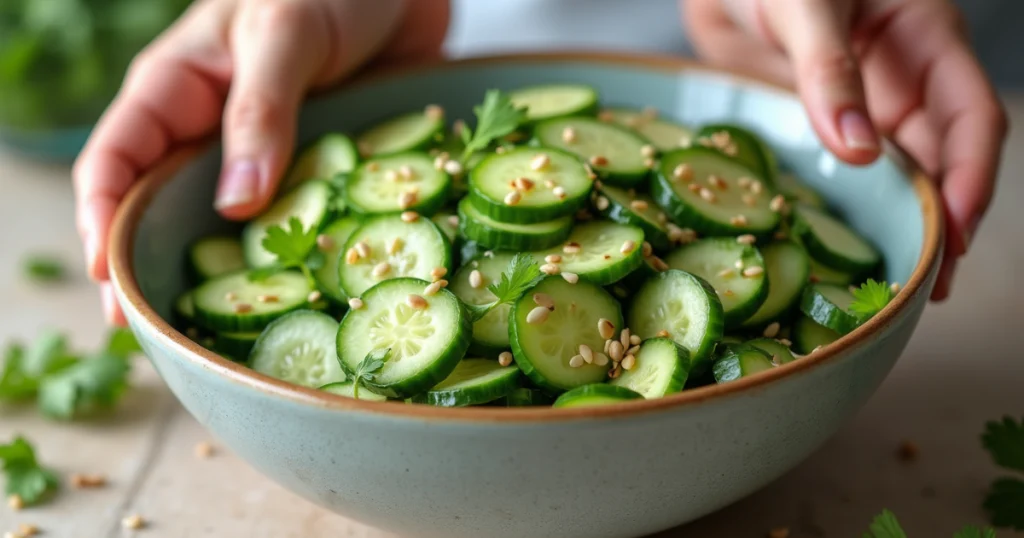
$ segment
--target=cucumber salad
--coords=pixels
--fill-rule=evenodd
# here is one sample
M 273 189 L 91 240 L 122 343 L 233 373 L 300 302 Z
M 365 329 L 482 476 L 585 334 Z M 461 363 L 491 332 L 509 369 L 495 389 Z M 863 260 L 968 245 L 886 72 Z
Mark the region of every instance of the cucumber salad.
M 722 123 L 692 128 L 661 116 L 653 109 L 601 108 L 595 89 L 577 84 L 556 84 L 487 93 L 472 122 L 449 118 L 437 104 L 391 118 L 354 135 L 327 134 L 299 152 L 275 202 L 236 236 L 200 237 L 187 252 L 188 275 L 196 284 L 174 304 L 175 323 L 192 339 L 225 357 L 280 380 L 353 398 L 445 406 L 582 406 L 661 397 L 703 385 L 729 382 L 800 359 L 861 325 L 894 298 L 899 286 L 873 280 L 883 262 L 878 250 L 829 210 L 820 194 L 780 167 L 767 144 L 743 126 Z

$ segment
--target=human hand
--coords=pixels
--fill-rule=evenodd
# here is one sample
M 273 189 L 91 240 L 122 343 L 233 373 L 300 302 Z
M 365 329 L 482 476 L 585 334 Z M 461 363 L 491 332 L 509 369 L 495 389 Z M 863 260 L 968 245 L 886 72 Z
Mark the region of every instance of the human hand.
M 238 220 L 254 216 L 269 203 L 292 153 L 298 108 L 307 91 L 332 84 L 370 60 L 389 63 L 413 61 L 439 56 L 448 21 L 448 0 L 288 0 L 197 0 L 189 10 L 134 60 L 120 92 L 104 114 L 74 166 L 78 229 L 83 241 L 89 276 L 100 283 L 104 309 L 111 323 L 125 323 L 108 280 L 107 254 L 109 229 L 115 210 L 132 184 L 177 145 L 208 136 L 223 127 L 224 159 L 216 195 L 215 208 L 226 218 Z
M 957 262 L 966 252 L 993 195 L 998 164 L 1008 129 L 1008 119 L 991 85 L 967 43 L 959 11 L 947 0 L 688 0 L 683 2 L 690 34 L 700 54 L 713 63 L 760 74 L 781 83 L 796 86 L 813 125 L 824 144 L 841 159 L 854 164 L 868 164 L 880 155 L 878 133 L 892 138 L 938 180 L 945 204 L 947 233 L 945 255 L 932 299 L 941 300 L 948 296 Z

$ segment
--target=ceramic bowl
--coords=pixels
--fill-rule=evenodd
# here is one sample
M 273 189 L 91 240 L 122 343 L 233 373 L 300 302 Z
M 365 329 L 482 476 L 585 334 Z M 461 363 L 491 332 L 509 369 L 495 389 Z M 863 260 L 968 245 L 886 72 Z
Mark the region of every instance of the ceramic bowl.
M 194 238 L 227 228 L 211 208 L 220 155 L 216 145 L 179 152 L 135 186 L 116 218 L 110 262 L 118 298 L 137 337 L 164 380 L 183 405 L 223 443 L 270 478 L 315 503 L 356 520 L 406 536 L 489 538 L 516 537 L 605 538 L 639 536 L 683 524 L 742 498 L 782 475 L 814 451 L 866 402 L 891 369 L 914 330 L 937 275 L 942 233 L 940 205 L 932 183 L 891 155 L 864 169 L 845 166 L 821 148 L 796 97 L 780 88 L 673 59 L 599 54 L 555 54 L 476 59 L 369 76 L 309 103 L 300 115 L 300 143 L 328 130 L 351 130 L 397 113 L 439 102 L 455 117 L 467 117 L 485 90 L 559 81 L 583 82 L 599 88 L 605 103 L 654 107 L 691 125 L 722 119 L 750 125 L 772 144 L 784 165 L 809 180 L 855 228 L 872 240 L 886 256 L 886 279 L 904 284 L 895 301 L 868 323 L 812 356 L 736 382 L 692 390 L 661 399 L 582 409 L 433 408 L 428 406 L 357 401 L 283 383 L 216 356 L 188 340 L 165 321 L 174 298 L 184 289 L 183 251 Z

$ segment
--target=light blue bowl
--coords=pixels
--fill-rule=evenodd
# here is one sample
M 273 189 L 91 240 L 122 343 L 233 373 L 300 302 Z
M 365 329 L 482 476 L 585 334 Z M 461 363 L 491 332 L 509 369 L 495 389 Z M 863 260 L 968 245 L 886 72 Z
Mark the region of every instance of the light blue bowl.
M 814 451 L 866 401 L 888 373 L 913 332 L 935 281 L 941 249 L 941 219 L 936 191 L 922 174 L 909 174 L 889 157 L 868 168 L 846 167 L 820 148 L 797 99 L 781 90 L 672 59 L 599 55 L 551 55 L 484 59 L 373 77 L 307 105 L 299 124 L 303 141 L 329 130 L 351 130 L 374 120 L 439 102 L 455 117 L 466 117 L 486 89 L 572 80 L 596 86 L 608 103 L 655 107 L 690 124 L 724 119 L 750 125 L 770 141 L 785 164 L 812 183 L 857 228 L 885 252 L 887 279 L 905 284 L 894 303 L 868 323 L 815 355 L 731 384 L 707 387 L 661 399 L 588 409 L 444 409 L 395 403 L 362 402 L 287 385 L 222 359 L 189 341 L 162 320 L 183 285 L 183 250 L 194 238 L 227 227 L 212 212 L 212 198 L 220 157 L 216 148 L 178 153 L 134 188 L 114 225 L 111 265 L 119 300 L 136 335 L 163 378 L 185 407 L 221 441 L 272 479 L 308 499 L 345 516 L 404 535 L 473 538 L 529 537 L 593 538 L 639 536 L 683 524 L 744 497 L 782 475 Z

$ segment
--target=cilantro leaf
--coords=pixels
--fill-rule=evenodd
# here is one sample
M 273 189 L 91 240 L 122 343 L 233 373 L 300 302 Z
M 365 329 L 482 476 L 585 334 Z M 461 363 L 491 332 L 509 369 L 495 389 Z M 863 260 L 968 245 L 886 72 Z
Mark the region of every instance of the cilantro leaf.
M 39 502 L 45 493 L 56 489 L 59 485 L 59 480 L 54 472 L 38 464 L 32 445 L 22 437 L 18 436 L 10 444 L 0 445 L 0 459 L 3 463 L 2 469 L 6 477 L 5 491 L 7 496 L 18 495 L 24 503 L 30 505 Z
M 359 386 L 363 380 L 373 380 L 377 374 L 381 371 L 391 355 L 391 348 L 383 348 L 370 351 L 357 366 L 353 375 L 353 396 L 358 399 Z
M 25 259 L 24 266 L 24 274 L 29 279 L 41 283 L 49 283 L 58 282 L 64 280 L 66 276 L 65 268 L 62 262 L 58 259 L 49 255 L 39 254 L 32 254 Z
M 996 538 L 996 534 L 995 530 L 988 528 L 980 529 L 973 526 L 967 526 L 954 534 L 953 538 Z
M 480 320 L 492 309 L 502 304 L 510 303 L 514 301 L 544 278 L 544 274 L 540 271 L 537 263 L 530 254 L 518 253 L 510 262 L 508 268 L 503 272 L 499 281 L 488 286 L 488 290 L 497 297 L 495 301 L 482 305 L 465 305 L 473 322 Z
M 1016 530 L 1024 531 L 1024 481 L 1012 478 L 1000 478 L 993 482 L 989 492 L 985 499 L 983 506 L 989 513 L 991 523 L 998 527 L 1010 527 Z
M 474 106 L 474 113 L 478 119 L 476 129 L 471 132 L 468 126 L 463 129 L 461 135 L 465 147 L 463 151 L 462 160 L 467 159 L 473 152 L 485 149 L 494 140 L 513 132 L 526 118 L 526 109 L 516 107 L 508 96 L 499 90 L 493 89 L 487 91 L 482 105 Z
M 110 406 L 116 403 L 127 386 L 127 376 L 131 366 L 126 357 L 108 353 L 102 353 L 94 357 L 84 359 L 61 371 L 44 377 L 39 387 L 38 402 L 40 409 L 44 414 L 57 419 L 69 419 L 98 407 Z
M 878 282 L 873 279 L 869 279 L 858 288 L 851 290 L 855 300 L 849 304 L 848 310 L 859 317 L 861 323 L 869 319 L 883 309 L 893 298 L 893 293 L 886 281 Z
M 142 353 L 142 350 L 134 335 L 130 330 L 123 328 L 115 328 L 110 332 L 104 352 L 108 354 L 124 358 L 128 358 L 134 355 Z
M 32 397 L 38 389 L 38 379 L 24 371 L 24 349 L 20 344 L 14 343 L 8 345 L 4 355 L 2 367 L 0 371 L 0 401 L 13 401 L 26 399 Z
M 997 465 L 1006 469 L 1024 472 L 1024 418 L 1020 423 L 1016 422 L 1010 417 L 1004 417 L 1002 421 L 991 421 L 986 424 L 986 429 L 982 436 L 983 445 L 990 454 Z
M 323 254 L 317 250 L 317 231 L 312 225 L 307 231 L 298 217 L 291 217 L 285 227 L 275 225 L 268 228 L 266 234 L 261 243 L 264 249 L 276 257 L 276 262 L 271 266 L 251 271 L 248 276 L 250 280 L 256 281 L 263 280 L 281 271 L 297 267 L 305 275 L 311 286 L 315 288 L 315 280 L 311 272 L 322 266 L 324 262 Z
M 46 331 L 35 340 L 25 351 L 23 365 L 25 374 L 38 378 L 51 373 L 59 371 L 79 360 L 69 351 L 66 335 L 55 331 Z
M 869 531 L 863 535 L 863 538 L 907 538 L 906 535 L 895 516 L 890 510 L 883 510 L 883 512 L 875 518 L 869 528 Z

